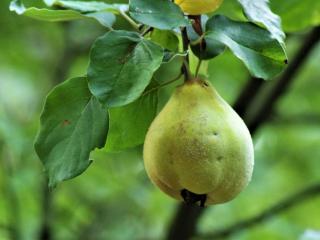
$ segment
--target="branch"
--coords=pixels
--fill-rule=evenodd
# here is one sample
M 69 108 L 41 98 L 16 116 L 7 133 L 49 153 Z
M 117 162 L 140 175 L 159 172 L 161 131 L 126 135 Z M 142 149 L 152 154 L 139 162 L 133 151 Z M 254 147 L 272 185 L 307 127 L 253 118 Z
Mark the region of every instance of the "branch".
M 200 217 L 205 209 L 194 205 L 189 205 L 182 203 L 184 204 L 180 204 L 175 217 L 171 226 L 169 230 L 169 232 L 166 239 L 168 240 L 187 239 L 188 239 L 195 233 L 196 229 L 197 221 Z
M 320 39 L 320 27 L 318 27 L 313 29 L 304 42 L 302 46 L 291 63 L 278 81 L 274 88 L 266 98 L 258 113 L 253 120 L 251 124 L 247 122 L 248 127 L 252 134 L 254 134 L 257 128 L 266 120 L 279 97 L 284 93 L 288 86 L 294 79 L 295 75 L 302 66 Z M 184 239 L 189 239 L 196 233 L 196 225 L 204 210 L 199 209 L 195 210 L 187 206 L 180 204 L 172 223 L 169 228 L 167 239 L 172 239 L 171 236 L 178 236 L 187 232 Z M 257 80 L 253 77 L 241 93 L 237 103 L 235 105 L 240 116 L 243 116 L 247 110 L 254 97 L 257 93 L 254 95 L 255 92 L 262 87 L 261 84 L 256 84 L 252 82 Z M 187 226 L 192 230 L 187 230 L 185 226 Z M 265 81 L 262 85 L 266 85 Z
M 296 115 L 282 116 L 274 115 L 272 118 L 272 122 L 273 124 L 282 125 L 299 124 L 318 125 L 320 122 L 320 114 L 307 113 L 303 113 L 303 114 Z
M 235 103 L 233 107 L 234 110 L 241 116 L 243 116 L 246 111 L 249 102 L 254 98 L 255 98 L 259 91 L 263 85 L 265 81 L 264 79 L 252 77 L 247 83 L 242 90 Z
M 39 240 L 48 240 L 52 239 L 52 232 L 50 224 L 51 224 L 52 214 L 52 194 L 49 189 L 48 186 L 48 182 L 46 178 L 46 181 L 43 181 L 42 186 L 42 221 L 39 234 Z
M 269 219 L 276 215 L 289 209 L 303 202 L 316 195 L 320 194 L 320 183 L 310 186 L 288 198 L 272 206 L 256 216 L 255 216 L 243 221 L 241 221 L 225 229 L 219 230 L 211 234 L 200 235 L 198 238 L 201 239 L 219 239 L 225 237 L 229 237 L 234 234 L 242 230 L 247 228 L 252 227 Z
M 295 78 L 295 77 L 303 66 L 310 55 L 310 54 L 319 41 L 320 39 L 320 26 L 313 29 L 304 42 L 304 43 L 292 61 L 288 66 L 278 81 L 277 80 L 268 93 L 262 104 L 259 106 L 258 110 L 255 114 L 247 123 L 248 127 L 249 127 L 250 131 L 254 132 L 260 126 L 268 119 L 273 109 L 274 104 L 286 91 Z
M 182 27 L 181 30 L 182 39 L 183 47 L 183 51 L 187 53 L 184 59 L 183 65 L 182 68 L 182 73 L 183 73 L 185 77 L 185 81 L 188 81 L 192 79 L 192 74 L 190 73 L 189 62 L 189 52 L 188 54 L 189 46 L 189 41 L 187 33 L 186 27 Z

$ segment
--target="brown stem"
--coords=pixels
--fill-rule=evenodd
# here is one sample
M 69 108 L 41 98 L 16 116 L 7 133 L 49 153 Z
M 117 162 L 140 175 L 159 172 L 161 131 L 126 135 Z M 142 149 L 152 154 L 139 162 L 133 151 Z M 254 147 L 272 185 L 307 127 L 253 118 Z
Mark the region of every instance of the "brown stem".
M 49 190 L 48 185 L 48 181 L 44 181 L 42 184 L 42 194 L 43 192 L 42 199 L 42 223 L 39 234 L 39 240 L 51 240 L 52 238 L 52 233 L 50 223 L 51 225 L 52 213 L 52 194 Z
M 202 58 L 202 56 L 206 48 L 206 42 L 204 36 L 204 34 L 202 26 L 201 15 L 192 15 L 188 16 L 192 21 L 192 26 L 195 32 L 199 35 L 199 39 L 195 41 L 199 43 L 200 57 L 200 61 Z
M 148 33 L 153 31 L 154 28 L 153 27 L 149 27 L 145 29 L 141 34 L 143 36 L 147 35 Z
M 192 20 L 192 26 L 196 33 L 200 36 L 204 33 L 203 32 L 201 21 L 201 15 L 189 15 L 188 18 Z
M 168 240 L 174 240 L 181 239 L 186 240 L 193 236 L 196 230 L 196 225 L 198 220 L 202 214 L 204 212 L 205 208 L 201 208 L 197 206 L 193 205 L 187 205 L 183 203 L 178 206 L 177 212 L 170 228 L 168 234 L 166 238 Z
M 189 81 L 192 80 L 192 74 L 190 73 L 189 62 L 189 55 L 188 51 L 190 42 L 189 41 L 187 33 L 186 27 L 182 27 L 181 30 L 183 46 L 183 51 L 187 53 L 184 60 L 182 68 L 182 71 L 185 77 L 185 81 Z

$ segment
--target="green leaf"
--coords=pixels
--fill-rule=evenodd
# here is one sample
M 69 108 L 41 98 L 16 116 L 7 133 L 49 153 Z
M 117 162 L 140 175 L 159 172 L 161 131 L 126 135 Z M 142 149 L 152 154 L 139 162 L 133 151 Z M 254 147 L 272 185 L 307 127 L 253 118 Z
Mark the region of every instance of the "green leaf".
M 57 10 L 41 9 L 33 7 L 29 8 L 25 8 L 23 4 L 20 4 L 18 0 L 15 0 L 11 2 L 10 6 L 10 10 L 15 12 L 19 15 L 22 15 L 30 17 L 38 20 L 53 21 L 51 22 L 58 21 L 63 21 L 79 19 L 84 19 L 85 17 L 80 13 L 75 11 L 67 10 Z
M 48 6 L 56 6 L 74 10 L 86 13 L 87 12 L 102 12 L 100 11 L 106 12 L 110 12 L 115 14 L 119 14 L 120 11 L 127 11 L 128 9 L 128 5 L 126 4 L 108 4 L 103 2 L 89 1 L 72 1 L 54 0 L 56 1 L 52 1 L 46 2 Z
M 164 30 L 168 30 L 173 29 L 177 27 L 184 26 L 188 25 L 189 22 L 185 18 L 183 13 L 179 7 L 175 4 L 169 0 L 130 0 L 129 5 L 129 10 L 131 17 L 140 22 L 141 23 L 160 29 Z
M 178 50 L 179 44 L 179 40 L 177 36 L 174 32 L 166 30 L 164 30 L 154 29 L 151 34 L 151 40 L 163 47 L 165 49 L 167 49 L 173 52 L 179 51 Z
M 101 25 L 106 27 L 110 29 L 112 29 L 112 27 L 116 20 L 115 16 L 111 13 L 105 12 L 100 11 L 102 12 L 97 12 L 89 13 L 85 14 L 86 17 L 93 18 L 98 21 Z
M 23 15 L 35 19 L 45 21 L 54 22 L 63 21 L 67 21 L 83 19 L 94 19 L 104 26 L 110 28 L 115 21 L 115 16 L 111 13 L 106 12 L 102 12 L 83 14 L 79 12 L 72 10 L 54 10 L 42 8 L 41 9 L 33 7 L 27 8 L 17 0 L 13 0 L 10 5 L 10 10 L 15 12 L 19 15 Z
M 90 164 L 89 155 L 92 150 L 96 148 L 101 148 L 104 146 L 108 129 L 108 117 L 107 112 L 103 109 L 99 103 L 91 94 L 87 85 L 87 79 L 83 77 L 81 78 L 73 78 L 59 85 L 52 90 L 47 97 L 41 117 L 40 122 L 40 130 L 36 139 L 35 148 L 38 155 L 44 165 L 49 177 L 49 185 L 53 187 L 60 182 L 74 177 L 80 174 L 87 169 Z
M 203 41 L 196 45 L 192 45 L 191 47 L 192 51 L 199 59 L 206 60 L 211 59 L 223 53 L 225 49 L 225 45 L 224 45 L 220 42 L 213 39 L 210 39 L 212 40 L 206 42 L 204 45 Z
M 269 0 L 238 0 L 242 6 L 245 14 L 250 21 L 261 24 L 266 27 L 269 32 L 271 33 L 272 37 L 276 39 L 281 43 L 283 44 L 284 42 L 285 35 L 281 27 L 281 21 L 280 17 L 275 14 L 270 10 L 269 5 Z
M 90 55 L 90 61 L 88 69 L 89 87 L 94 96 L 103 104 L 107 107 L 119 107 L 130 103 L 139 98 L 150 82 L 153 74 L 161 65 L 164 54 L 162 48 L 151 41 L 145 39 L 135 32 L 119 31 L 110 31 L 103 36 L 98 38 L 93 45 Z
M 206 23 L 206 30 L 205 39 L 207 43 L 218 41 L 227 46 L 233 53 L 237 57 L 244 62 L 252 75 L 259 78 L 268 79 L 272 78 L 281 72 L 284 68 L 287 61 L 286 55 L 280 43 L 272 37 L 272 35 L 266 30 L 258 26 L 251 23 L 233 21 L 223 16 L 214 16 Z
M 189 38 L 191 42 L 191 46 L 190 46 L 192 51 L 199 59 L 206 60 L 213 58 L 223 53 L 225 49 L 225 45 L 218 41 L 216 41 L 212 40 L 205 43 L 203 43 L 205 42 L 199 39 L 202 37 L 197 34 L 191 25 L 189 25 L 188 27 L 187 25 L 187 30 L 188 38 Z M 201 20 L 202 28 L 205 33 L 206 30 L 206 22 L 208 21 L 208 17 L 205 15 L 201 15 Z M 197 44 L 193 44 L 193 42 L 197 42 Z
M 156 115 L 158 98 L 157 91 L 153 91 L 148 94 L 141 97 L 134 102 L 126 106 L 118 108 L 113 108 L 109 109 L 109 116 L 110 120 L 109 125 L 109 130 L 108 137 L 106 145 L 106 150 L 111 152 L 124 150 L 125 149 L 134 147 L 143 143 L 145 136 L 150 125 Z
M 286 0 L 282 1 L 276 0 L 270 0 L 270 5 L 273 12 L 281 17 L 282 27 L 285 32 L 293 32 L 306 30 L 307 28 L 314 27 L 320 25 L 320 1 L 316 0 L 306 0 L 302 1 L 294 0 Z M 235 20 L 239 20 L 244 21 L 243 10 L 240 6 L 236 0 L 225 0 L 221 7 L 217 11 L 218 13 L 229 17 Z M 256 3 L 259 8 L 259 1 L 250 1 L 251 5 Z M 268 15 L 260 15 L 254 14 L 261 19 Z M 267 21 L 275 21 L 276 24 L 275 19 L 271 19 Z M 259 23 L 259 21 L 256 22 Z

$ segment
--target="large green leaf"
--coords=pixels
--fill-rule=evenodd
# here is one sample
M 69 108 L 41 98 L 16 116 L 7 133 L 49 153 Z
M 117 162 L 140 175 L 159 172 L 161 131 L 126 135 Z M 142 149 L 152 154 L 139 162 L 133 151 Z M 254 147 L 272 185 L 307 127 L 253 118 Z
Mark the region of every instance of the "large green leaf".
M 157 110 L 157 104 L 158 100 L 157 91 L 152 92 L 143 96 L 134 102 L 126 106 L 118 108 L 113 108 L 109 109 L 109 130 L 106 148 L 107 151 L 119 151 L 123 150 L 127 148 L 131 148 L 141 144 L 144 142 L 145 135 L 150 125 L 156 114 Z
M 119 107 L 130 103 L 138 99 L 150 82 L 153 74 L 161 65 L 164 53 L 162 48 L 154 43 L 145 39 L 135 32 L 119 31 L 111 31 L 96 40 L 91 50 L 90 61 L 88 69 L 89 87 L 94 96 L 96 96 L 101 103 L 108 107 Z
M 103 109 L 100 104 L 91 94 L 87 85 L 87 78 L 73 78 L 55 87 L 48 95 L 41 117 L 41 127 L 35 143 L 35 148 L 38 155 L 44 165 L 49 177 L 49 185 L 54 186 L 61 181 L 75 177 L 85 171 L 90 164 L 89 155 L 92 150 L 96 148 L 101 148 L 104 146 L 108 129 L 108 116 L 106 110 Z
M 10 5 L 10 10 L 15 12 L 20 15 L 22 15 L 33 18 L 39 20 L 53 22 L 63 21 L 67 21 L 83 19 L 94 19 L 104 26 L 110 28 L 115 21 L 115 17 L 112 13 L 106 12 L 96 12 L 84 14 L 74 10 L 55 10 L 43 8 L 34 8 L 36 7 L 25 8 L 25 6 L 17 0 L 13 0 Z
M 237 57 L 242 60 L 252 74 L 257 77 L 265 79 L 269 79 L 280 73 L 284 68 L 287 61 L 286 55 L 280 43 L 275 39 L 272 36 L 268 31 L 258 26 L 251 23 L 234 21 L 222 16 L 214 16 L 206 23 L 206 30 L 205 39 L 207 43 L 218 41 L 227 46 L 233 53 Z
M 242 6 L 245 14 L 250 21 L 264 25 L 275 39 L 276 39 L 281 43 L 283 44 L 285 36 L 285 35 L 282 30 L 281 25 L 281 19 L 269 9 L 269 0 L 238 0 Z
M 104 2 L 92 1 L 68 1 L 58 0 L 48 1 L 49 0 L 45 1 L 48 6 L 55 6 L 74 10 L 87 13 L 88 12 L 98 12 L 102 11 L 107 12 L 113 12 L 111 13 L 119 14 L 120 11 L 124 11 L 128 10 L 128 5 L 126 4 L 108 4 Z
M 174 28 L 182 26 L 187 26 L 188 22 L 185 18 L 183 13 L 180 8 L 169 0 L 130 0 L 129 7 L 129 11 L 131 16 L 136 20 L 142 23 L 159 29 L 166 30 L 174 29 Z
M 110 29 L 112 29 L 112 27 L 116 20 L 116 17 L 112 13 L 101 11 L 97 12 L 87 13 L 83 15 L 89 18 L 92 18 L 96 20 L 102 25 Z
M 13 0 L 10 5 L 10 10 L 15 12 L 20 15 L 24 15 L 38 20 L 53 21 L 63 21 L 79 19 L 84 19 L 85 17 L 80 13 L 75 11 L 69 10 L 59 10 L 41 9 L 33 7 L 27 8 L 19 1 L 17 0 Z
M 316 0 L 282 0 L 284 1 L 276 0 L 270 0 L 270 5 L 273 12 L 281 17 L 282 27 L 285 32 L 293 32 L 306 30 L 308 28 L 320 25 L 320 1 Z M 243 12 L 237 0 L 225 0 L 218 12 L 231 18 L 237 20 L 244 20 Z M 251 8 L 252 12 L 251 14 L 255 15 L 257 20 L 254 20 L 258 23 L 262 23 L 262 21 L 271 21 L 278 25 L 276 19 L 265 19 L 269 15 L 259 14 L 257 13 L 261 11 L 255 12 L 254 8 Z M 261 7 L 259 1 L 252 1 L 246 0 L 249 4 L 248 6 L 252 5 L 256 5 L 257 9 Z
M 200 37 L 198 33 L 195 32 L 194 28 L 190 25 L 188 26 L 187 27 L 187 31 L 188 37 L 191 43 L 191 47 L 192 51 L 199 59 L 203 59 L 205 60 L 213 58 L 221 54 L 225 49 L 225 45 L 218 41 L 210 40 L 212 41 L 205 42 L 201 40 L 199 43 L 199 41 Z M 208 20 L 208 16 L 206 15 L 202 15 L 201 18 L 201 22 L 202 28 L 205 33 L 206 30 L 206 23 Z M 196 44 L 193 43 L 196 42 Z

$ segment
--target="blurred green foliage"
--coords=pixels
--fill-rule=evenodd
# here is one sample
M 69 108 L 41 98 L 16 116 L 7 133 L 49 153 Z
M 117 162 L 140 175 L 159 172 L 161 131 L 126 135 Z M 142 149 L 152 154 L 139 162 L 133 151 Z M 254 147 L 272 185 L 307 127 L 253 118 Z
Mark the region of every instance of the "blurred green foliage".
M 3 0 L 0 4 L 0 188 L 0 239 L 39 239 L 39 233 L 45 219 L 49 219 L 49 225 L 54 239 L 162 239 L 175 212 L 176 202 L 166 196 L 150 183 L 144 171 L 140 147 L 119 153 L 94 152 L 92 157 L 95 161 L 85 173 L 73 180 L 61 184 L 51 194 L 51 203 L 49 209 L 45 207 L 45 189 L 46 179 L 42 166 L 33 149 L 33 143 L 38 127 L 38 120 L 44 98 L 52 86 L 71 76 L 82 75 L 86 70 L 90 45 L 95 38 L 107 31 L 93 21 L 78 21 L 70 23 L 45 23 L 18 16 L 8 11 L 9 0 Z M 313 53 L 289 90 L 279 101 L 270 121 L 262 126 L 254 137 L 256 160 L 254 176 L 250 185 L 240 196 L 230 203 L 211 207 L 205 213 L 198 226 L 201 233 L 210 232 L 259 213 L 269 206 L 311 184 L 320 182 L 320 80 L 320 44 Z M 279 240 L 298 239 L 308 230 L 320 230 L 320 194 L 255 227 L 240 232 L 229 239 L 275 239 Z M 241 62 L 228 52 L 209 62 L 208 66 L 210 79 L 223 97 L 231 104 L 235 101 L 242 87 L 249 78 L 249 74 Z M 302 31 L 291 34 L 288 40 L 289 59 L 293 57 L 296 50 L 303 40 L 306 28 L 298 28 Z M 159 69 L 158 78 L 159 82 L 176 75 L 177 69 Z M 160 106 L 164 105 L 174 86 L 169 86 L 161 90 Z M 27 6 L 41 6 L 37 0 L 24 1 Z M 131 29 L 119 18 L 116 25 L 122 28 Z M 43 213 L 47 209 L 48 217 Z

